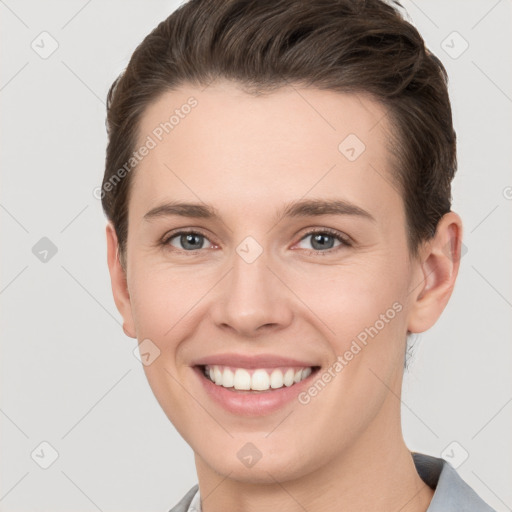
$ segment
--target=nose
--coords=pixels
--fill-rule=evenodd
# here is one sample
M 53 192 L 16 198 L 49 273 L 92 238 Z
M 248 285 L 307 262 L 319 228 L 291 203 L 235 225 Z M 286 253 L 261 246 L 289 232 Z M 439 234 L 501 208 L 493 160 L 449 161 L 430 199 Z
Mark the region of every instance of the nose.
M 264 250 L 254 261 L 244 257 L 243 252 L 233 254 L 231 269 L 219 283 L 216 298 L 212 305 L 211 316 L 217 327 L 226 331 L 231 331 L 241 337 L 250 338 L 257 337 L 275 330 L 280 330 L 289 326 L 293 318 L 292 301 L 293 295 L 285 283 L 284 276 L 280 275 L 278 264 L 272 262 Z

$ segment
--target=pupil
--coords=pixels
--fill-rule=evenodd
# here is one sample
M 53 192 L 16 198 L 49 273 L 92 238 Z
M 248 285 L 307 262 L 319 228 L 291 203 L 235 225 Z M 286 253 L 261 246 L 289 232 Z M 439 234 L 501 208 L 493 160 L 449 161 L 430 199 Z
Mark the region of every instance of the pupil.
M 181 240 L 183 247 L 193 249 L 198 249 L 197 244 L 196 242 L 196 246 L 193 245 L 194 239 L 197 243 L 198 237 L 199 239 L 200 235 L 192 234 L 185 234 L 187 235 L 182 235 Z M 199 242 L 199 246 L 201 245 Z
M 331 243 L 333 241 L 333 237 L 329 235 L 321 234 L 317 234 L 313 236 L 313 241 L 312 243 L 314 247 L 315 243 L 319 243 L 320 247 L 318 248 L 323 249 L 328 248 L 332 248 L 329 243 L 329 247 L 326 247 L 326 243 L 325 241 L 326 239 L 330 239 Z

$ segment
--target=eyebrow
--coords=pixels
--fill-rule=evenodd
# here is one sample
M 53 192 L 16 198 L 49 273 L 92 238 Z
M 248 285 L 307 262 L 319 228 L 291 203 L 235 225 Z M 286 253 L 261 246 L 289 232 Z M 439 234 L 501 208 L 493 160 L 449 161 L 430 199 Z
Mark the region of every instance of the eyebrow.
M 331 200 L 312 199 L 306 200 L 293 201 L 284 205 L 276 214 L 274 218 L 274 222 L 278 222 L 283 218 L 310 217 L 326 215 L 343 215 L 358 216 L 376 222 L 375 218 L 368 212 L 358 206 L 343 200 Z M 210 219 L 214 220 L 220 218 L 218 210 L 212 206 L 205 203 L 167 202 L 153 208 L 146 213 L 143 218 L 148 221 L 160 217 L 175 216 Z

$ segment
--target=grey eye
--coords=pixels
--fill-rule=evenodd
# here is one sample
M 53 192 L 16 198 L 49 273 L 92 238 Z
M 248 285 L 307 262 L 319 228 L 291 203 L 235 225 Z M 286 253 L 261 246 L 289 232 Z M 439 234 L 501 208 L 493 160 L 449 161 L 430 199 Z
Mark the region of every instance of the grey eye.
M 300 244 L 304 243 L 307 239 L 311 239 L 310 245 L 315 250 L 319 251 L 332 249 L 336 246 L 335 244 L 336 240 L 338 242 L 337 246 L 342 245 L 343 241 L 340 236 L 333 235 L 327 232 L 319 232 L 308 233 L 301 241 Z M 310 249 L 310 247 L 306 247 L 302 246 L 301 248 Z
M 169 238 L 166 243 L 170 245 L 179 249 L 187 251 L 203 249 L 203 245 L 206 240 L 206 237 L 198 233 L 190 232 L 182 232 L 174 235 Z

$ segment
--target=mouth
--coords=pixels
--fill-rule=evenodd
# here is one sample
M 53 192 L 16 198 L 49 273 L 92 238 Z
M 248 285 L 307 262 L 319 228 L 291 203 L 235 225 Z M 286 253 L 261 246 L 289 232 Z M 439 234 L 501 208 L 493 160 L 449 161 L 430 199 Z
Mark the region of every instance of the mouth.
M 321 366 L 284 367 L 262 368 L 246 368 L 218 365 L 196 365 L 195 367 L 200 374 L 208 381 L 228 391 L 241 394 L 255 394 L 276 392 L 285 388 L 292 388 L 309 378 L 320 370 Z

